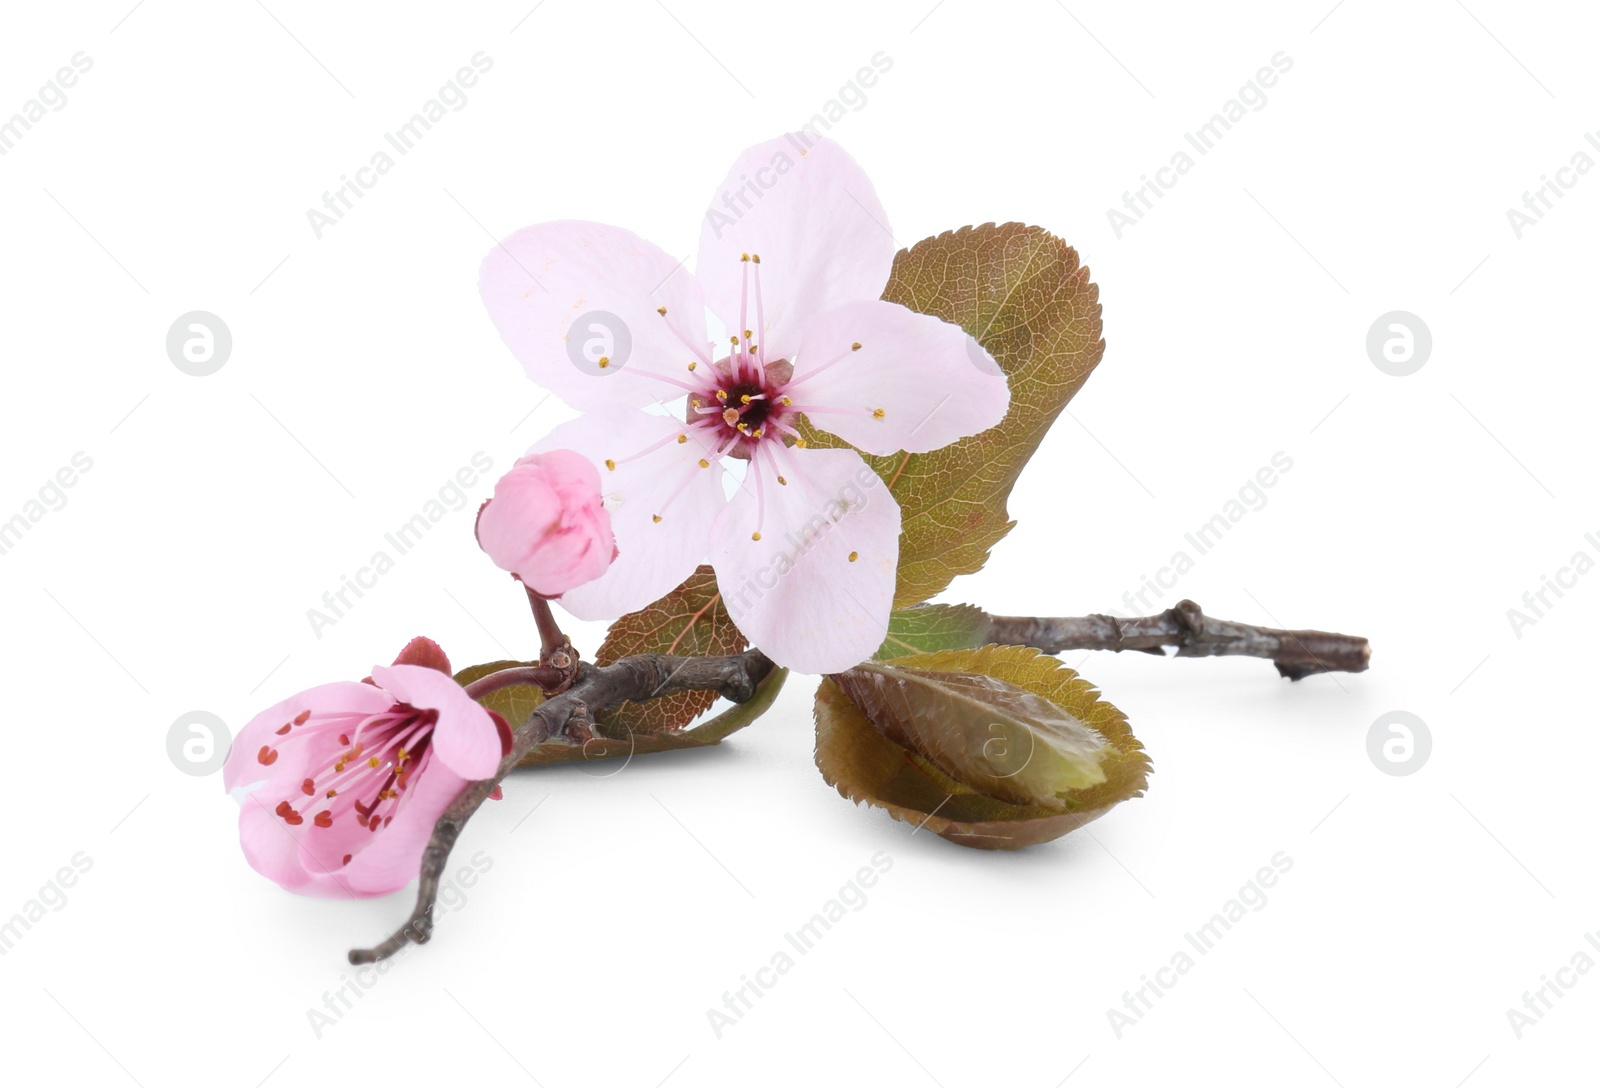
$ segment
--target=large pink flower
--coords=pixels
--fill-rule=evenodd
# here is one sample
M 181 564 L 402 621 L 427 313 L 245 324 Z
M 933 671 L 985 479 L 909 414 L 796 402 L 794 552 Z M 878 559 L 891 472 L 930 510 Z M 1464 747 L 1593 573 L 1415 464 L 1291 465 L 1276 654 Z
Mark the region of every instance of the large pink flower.
M 282 886 L 302 894 L 352 898 L 384 895 L 401 889 L 417 876 L 425 846 L 437 820 L 469 781 L 493 777 L 510 738 L 506 724 L 479 705 L 451 677 L 442 650 L 421 638 L 409 645 L 393 667 L 374 667 L 371 682 L 335 682 L 296 694 L 254 717 L 235 739 L 223 772 L 226 789 L 260 783 L 241 798 L 240 833 L 242 848 L 252 868 Z
M 781 664 L 806 672 L 836 672 L 872 655 L 886 633 L 896 575 L 901 512 L 889 490 L 854 450 L 806 448 L 797 428 L 800 416 L 867 453 L 926 452 L 999 423 L 1010 401 L 1005 378 L 991 357 L 959 327 L 881 300 L 896 246 L 869 180 L 837 144 L 796 133 L 749 150 L 735 163 L 706 216 L 694 275 L 667 253 L 623 229 L 585 222 L 554 222 L 523 229 L 490 252 L 481 271 L 481 290 L 495 324 L 530 376 L 587 414 L 559 427 L 533 449 L 574 449 L 598 464 L 620 555 L 603 576 L 565 595 L 564 604 L 580 618 L 608 618 L 641 607 L 676 587 L 709 553 L 728 611 L 751 641 Z M 748 462 L 731 500 L 724 493 L 724 471 L 730 459 Z M 707 339 L 707 309 L 725 330 L 720 341 Z

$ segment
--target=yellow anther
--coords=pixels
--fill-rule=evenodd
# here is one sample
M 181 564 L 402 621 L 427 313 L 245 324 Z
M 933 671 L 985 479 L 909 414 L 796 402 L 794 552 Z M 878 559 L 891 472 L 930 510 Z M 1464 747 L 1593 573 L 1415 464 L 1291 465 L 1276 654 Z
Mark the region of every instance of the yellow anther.
M 692 361 L 687 364 L 687 369 L 692 372 L 696 369 L 698 363 Z
M 744 338 L 749 340 L 753 334 L 752 330 L 746 329 L 744 332 Z
M 615 461 L 611 459 L 606 459 L 604 463 L 608 470 L 614 471 L 616 467 Z
M 657 312 L 664 317 L 667 313 L 667 307 L 658 307 Z
M 851 351 L 859 351 L 862 346 L 860 342 L 853 342 L 851 346 Z
M 602 369 L 607 368 L 610 364 L 609 357 L 601 356 L 598 361 L 598 366 Z
M 764 429 L 758 428 L 754 431 L 753 437 L 760 438 L 764 436 Z
M 704 459 L 700 459 L 698 463 L 700 468 L 709 468 L 710 464 L 708 460 Z
M 857 551 L 852 551 L 848 557 L 848 562 L 855 562 L 859 557 Z
M 367 761 L 370 768 L 377 769 L 381 764 L 377 756 L 371 756 Z
M 741 258 L 741 262 L 747 262 L 751 260 L 750 254 L 746 253 L 742 253 Z
M 733 346 L 738 346 L 739 342 L 739 337 L 730 334 L 730 344 Z
M 741 395 L 741 404 L 750 404 L 752 399 L 751 396 L 746 394 L 747 395 Z
M 777 478 L 779 485 L 786 485 L 787 481 L 785 477 L 780 474 Z
M 693 407 L 698 408 L 702 407 L 703 405 L 702 401 L 697 398 L 692 398 L 691 403 Z M 693 364 L 691 364 L 691 369 L 693 368 Z
M 716 398 L 722 401 L 726 401 L 729 395 L 726 390 L 720 389 L 716 391 Z
M 792 406 L 792 399 L 787 396 L 781 396 L 779 402 L 782 406 Z
M 653 514 L 652 519 L 654 523 L 659 523 L 663 520 L 661 515 L 657 514 Z
M 885 415 L 885 410 L 882 408 L 876 408 L 871 411 L 874 419 L 883 419 Z
M 740 432 L 748 435 L 750 432 L 747 424 L 740 422 L 737 426 L 737 428 Z
M 761 541 L 761 533 L 758 531 L 752 533 L 751 539 L 754 541 Z
M 759 264 L 761 259 L 759 254 L 753 254 L 751 259 L 754 263 Z
M 677 438 L 677 444 L 685 444 L 687 441 L 687 434 L 680 434 Z

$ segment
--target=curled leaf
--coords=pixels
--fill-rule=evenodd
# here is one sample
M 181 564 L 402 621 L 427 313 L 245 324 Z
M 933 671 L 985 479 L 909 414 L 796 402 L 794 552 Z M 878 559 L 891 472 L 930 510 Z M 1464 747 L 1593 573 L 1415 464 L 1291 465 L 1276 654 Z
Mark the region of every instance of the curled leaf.
M 978 651 L 957 651 L 904 658 L 891 665 L 869 665 L 821 683 L 816 697 L 817 763 L 825 779 L 848 799 L 885 808 L 896 819 L 924 827 L 962 846 L 1008 850 L 1054 839 L 1104 814 L 1114 805 L 1144 792 L 1150 763 L 1122 714 L 1074 671 L 1030 648 L 990 646 Z M 1006 715 L 1052 722 L 1036 739 L 1031 761 L 1017 754 L 1027 748 L 972 754 L 971 725 L 982 720 L 970 704 L 1002 706 Z M 1058 733 L 1059 717 L 1038 713 L 1041 701 L 1075 724 Z M 870 717 L 847 690 L 865 691 L 878 720 Z M 893 681 L 866 678 L 891 672 L 903 674 Z M 961 743 L 938 740 L 941 731 L 955 734 Z M 1029 762 L 1040 761 L 1040 774 L 1028 775 Z M 1074 779 L 1082 784 L 1044 793 Z M 1010 739 L 1028 734 L 1002 731 Z M 889 730 L 878 722 L 896 720 Z M 960 778 L 945 768 L 958 767 Z

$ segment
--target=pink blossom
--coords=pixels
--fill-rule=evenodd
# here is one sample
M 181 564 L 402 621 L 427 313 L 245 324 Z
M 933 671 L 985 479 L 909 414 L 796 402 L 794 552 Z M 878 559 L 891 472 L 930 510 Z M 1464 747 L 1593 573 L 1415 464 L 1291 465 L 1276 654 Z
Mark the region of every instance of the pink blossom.
M 515 574 L 529 588 L 546 597 L 555 597 L 603 575 L 617 552 L 609 515 L 603 506 L 597 467 L 577 452 L 559 449 L 523 456 L 495 485 L 493 498 L 480 509 L 476 529 L 479 544 L 498 566 Z
M 451 677 L 444 653 L 428 639 L 416 639 L 390 667 L 374 667 L 370 682 L 338 682 L 315 687 L 284 700 L 253 718 L 235 739 L 223 772 L 226 789 L 255 785 L 241 797 L 240 836 L 245 857 L 255 870 L 289 890 L 317 896 L 355 898 L 384 895 L 400 889 L 417 877 L 424 848 L 438 818 L 469 781 L 493 777 L 512 737 L 505 722 L 473 700 Z
M 866 453 L 925 452 L 998 424 L 1010 403 L 1005 377 L 990 356 L 959 327 L 881 300 L 896 247 L 873 187 L 857 165 L 831 141 L 796 134 L 749 149 L 735 163 L 706 216 L 693 275 L 676 258 L 625 230 L 588 222 L 551 222 L 518 231 L 489 253 L 482 270 L 480 288 L 493 320 L 530 377 L 587 414 L 558 428 L 533 449 L 575 449 L 597 464 L 621 554 L 604 575 L 567 593 L 563 603 L 580 618 L 606 618 L 639 608 L 674 588 L 709 555 L 730 615 L 752 642 L 781 664 L 807 672 L 839 671 L 871 655 L 886 633 L 896 577 L 901 514 L 895 498 L 855 450 L 806 448 L 798 428 L 801 416 Z M 725 468 L 739 461 L 747 466 L 730 500 L 724 489 Z M 726 331 L 715 343 L 707 338 L 707 309 Z

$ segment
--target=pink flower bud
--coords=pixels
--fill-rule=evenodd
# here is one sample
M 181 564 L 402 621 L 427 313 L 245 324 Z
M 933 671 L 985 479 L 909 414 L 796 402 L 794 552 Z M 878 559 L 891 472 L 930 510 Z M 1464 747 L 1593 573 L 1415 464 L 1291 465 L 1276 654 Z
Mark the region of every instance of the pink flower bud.
M 587 458 L 566 449 L 524 456 L 495 484 L 494 495 L 479 511 L 476 530 L 479 545 L 499 567 L 516 575 L 529 588 L 545 597 L 555 597 L 602 576 L 617 553 L 609 515 L 603 506 L 598 471 Z

